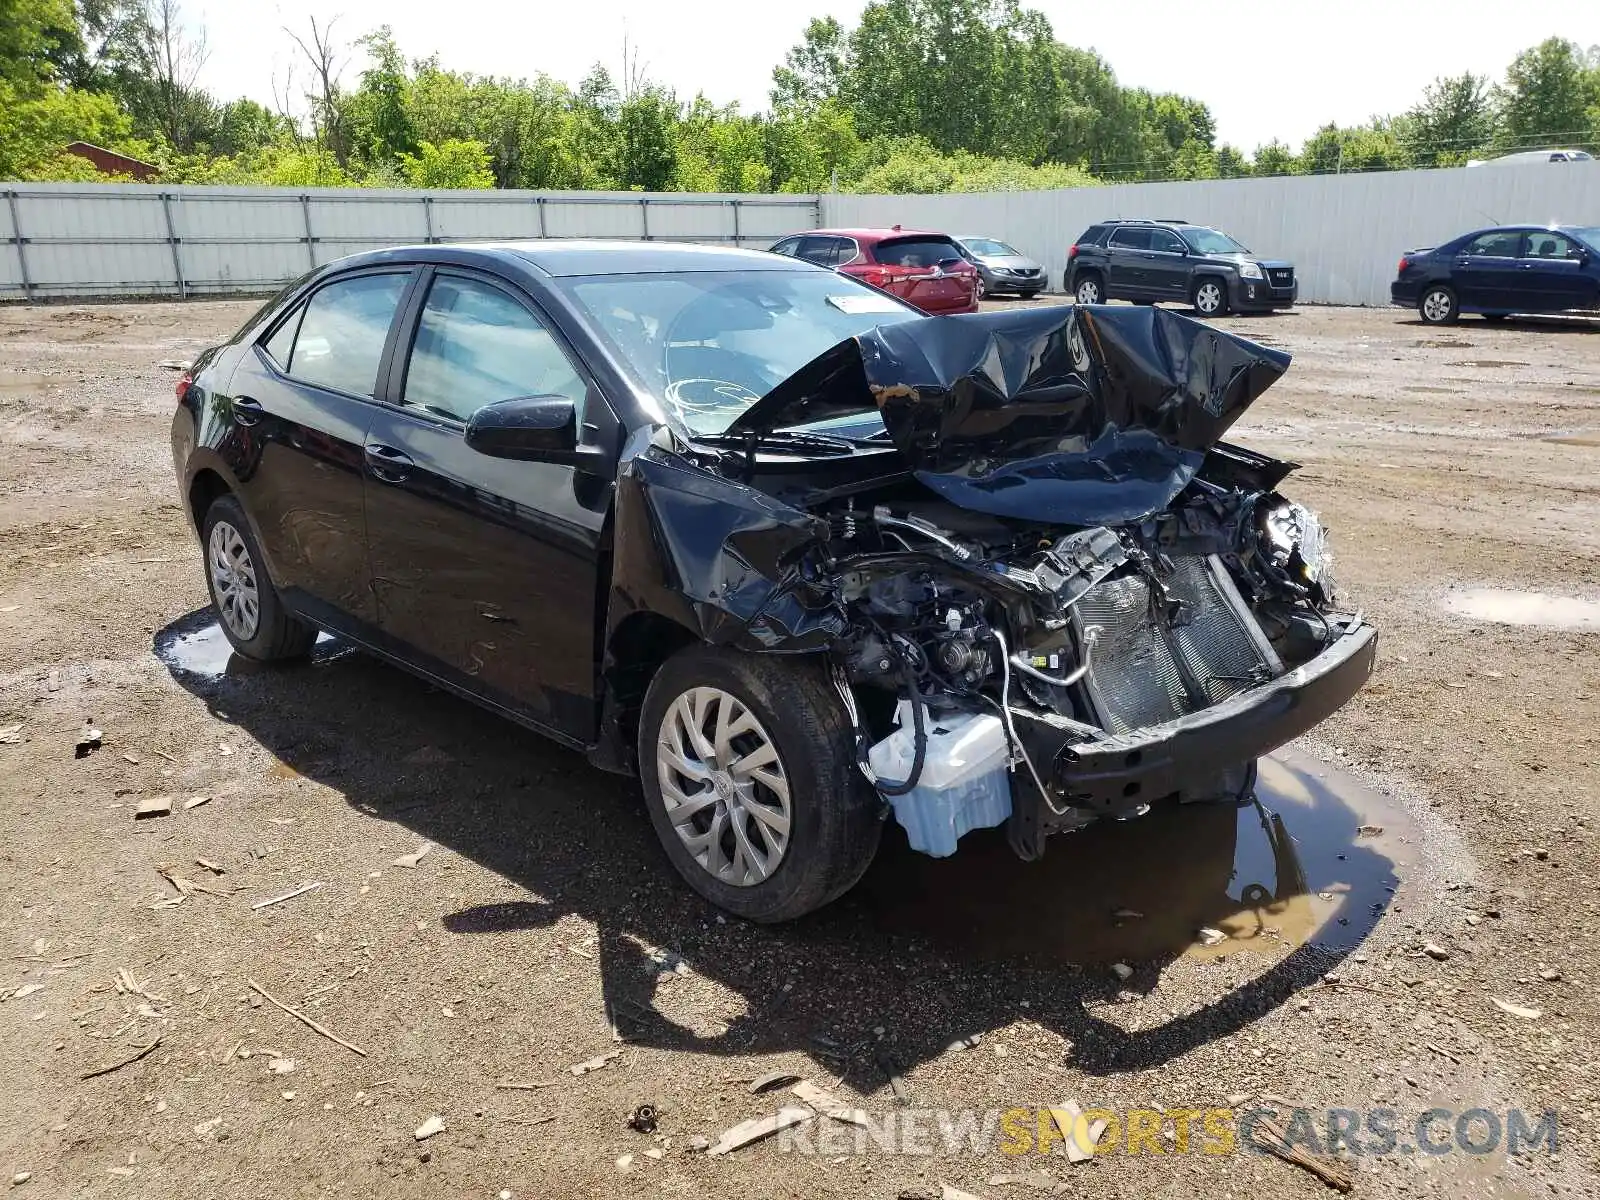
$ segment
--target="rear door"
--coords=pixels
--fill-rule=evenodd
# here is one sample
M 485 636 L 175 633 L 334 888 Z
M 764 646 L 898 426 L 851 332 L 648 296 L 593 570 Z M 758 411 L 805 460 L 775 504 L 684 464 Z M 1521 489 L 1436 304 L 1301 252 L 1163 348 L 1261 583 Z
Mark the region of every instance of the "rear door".
M 224 447 L 278 588 L 293 607 L 334 628 L 372 621 L 375 614 L 366 555 L 362 476 L 362 444 L 373 415 L 379 369 L 394 334 L 397 313 L 413 273 L 408 267 L 340 275 L 324 282 L 273 325 L 242 360 L 231 381 L 227 403 L 241 435 L 236 446 Z
M 1107 242 L 1107 276 L 1108 298 L 1115 296 L 1119 298 L 1144 297 L 1150 289 L 1148 256 L 1151 249 L 1152 227 L 1140 225 L 1125 225 L 1114 228 Z
M 1452 282 L 1461 306 L 1512 312 L 1519 307 L 1517 283 L 1524 236 L 1521 230 L 1501 230 L 1480 234 L 1461 247 L 1452 263 Z
M 1521 312 L 1560 311 L 1596 307 L 1596 276 L 1585 268 L 1587 255 L 1579 244 L 1562 234 L 1551 231 L 1529 231 L 1524 240 L 1516 278 L 1517 307 Z
M 968 305 L 973 298 L 975 271 L 965 260 L 952 239 L 926 236 L 911 236 L 880 241 L 872 250 L 877 261 L 892 272 L 886 289 L 925 311 L 946 311 Z M 953 265 L 957 273 L 950 272 Z
M 379 626 L 387 647 L 429 672 L 578 743 L 594 738 L 598 548 L 614 480 L 614 464 L 601 476 L 566 465 L 505 460 L 479 454 L 464 443 L 465 422 L 483 405 L 533 395 L 561 395 L 575 401 L 584 438 L 615 446 L 616 419 L 568 348 L 527 296 L 503 280 L 441 267 L 423 277 L 404 322 L 383 404 L 367 433 L 367 532 Z
M 1150 250 L 1144 254 L 1145 285 L 1154 298 L 1184 301 L 1189 297 L 1189 262 L 1186 245 L 1178 234 L 1168 229 L 1157 227 L 1150 230 Z

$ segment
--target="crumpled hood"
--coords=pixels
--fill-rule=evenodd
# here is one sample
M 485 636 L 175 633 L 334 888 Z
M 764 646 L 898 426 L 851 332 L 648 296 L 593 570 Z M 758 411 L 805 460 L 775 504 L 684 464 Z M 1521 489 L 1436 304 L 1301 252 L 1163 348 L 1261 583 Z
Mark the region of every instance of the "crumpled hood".
M 922 482 L 955 505 L 1000 516 L 1081 525 L 1126 523 L 1162 510 L 1191 482 L 1210 450 L 1258 396 L 1284 373 L 1290 357 L 1161 308 L 1066 305 L 925 319 L 881 327 L 833 346 L 742 413 L 728 432 L 754 432 L 791 427 L 876 406 L 890 438 Z

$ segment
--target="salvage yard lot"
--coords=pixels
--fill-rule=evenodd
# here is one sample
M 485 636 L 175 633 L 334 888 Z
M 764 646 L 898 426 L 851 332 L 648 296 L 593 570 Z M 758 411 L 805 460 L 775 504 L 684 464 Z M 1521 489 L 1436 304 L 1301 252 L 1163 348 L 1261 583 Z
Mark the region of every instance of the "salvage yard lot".
M 1340 582 L 1382 630 L 1377 674 L 1358 699 L 1262 775 L 1265 810 L 1186 809 L 1057 839 L 1032 866 L 977 834 L 947 863 L 918 858 L 895 833 L 858 892 L 808 920 L 774 930 L 723 920 L 676 880 L 631 787 L 564 751 L 375 662 L 325 643 L 309 666 L 263 671 L 232 660 L 206 612 L 199 553 L 178 505 L 168 445 L 174 372 L 160 367 L 234 331 L 254 305 L 211 303 L 0 308 L 0 994 L 0 1046 L 12 1080 L 0 1168 L 40 1196 L 516 1195 L 900 1196 L 955 1186 L 982 1197 L 1031 1194 L 1026 1184 L 990 1182 L 1040 1169 L 1074 1195 L 1291 1197 L 1326 1194 L 1316 1177 L 1270 1156 L 1111 1152 L 1084 1164 L 985 1147 L 938 1154 L 804 1154 L 771 1140 L 718 1158 L 689 1152 L 691 1140 L 777 1110 L 787 1092 L 752 1096 L 743 1082 L 785 1068 L 871 1114 L 1047 1107 L 1209 1109 L 1241 1095 L 1283 1097 L 1315 1109 L 1393 1107 L 1403 1128 L 1427 1107 L 1559 1113 L 1559 1154 L 1349 1158 L 1357 1195 L 1515 1195 L 1594 1195 L 1600 1187 L 1600 854 L 1600 663 L 1595 630 L 1495 623 L 1473 614 L 1483 587 L 1600 601 L 1600 325 L 1553 322 L 1425 328 L 1407 311 L 1314 308 L 1220 324 L 1295 355 L 1289 373 L 1252 411 L 1235 440 L 1305 464 L 1292 488 L 1333 526 Z M 363 1052 L 338 1044 L 261 997 L 250 981 Z M 660 1110 L 656 1135 L 630 1130 L 626 1117 L 645 1102 Z M 171 796 L 172 814 L 135 820 L 138 805 Z M 86 719 L 104 734 L 98 748 L 74 752 Z M 1193 945 L 1202 927 L 1229 934 L 1218 946 Z

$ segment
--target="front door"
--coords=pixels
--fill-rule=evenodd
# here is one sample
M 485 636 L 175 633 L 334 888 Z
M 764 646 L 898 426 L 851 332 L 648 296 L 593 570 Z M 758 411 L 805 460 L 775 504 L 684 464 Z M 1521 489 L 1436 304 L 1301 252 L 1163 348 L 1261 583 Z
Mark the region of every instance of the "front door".
M 1464 307 L 1513 312 L 1518 306 L 1518 273 L 1523 234 L 1519 230 L 1485 232 L 1471 241 L 1458 252 L 1453 263 L 1452 279 L 1460 305 Z
M 1189 259 L 1186 245 L 1178 235 L 1170 230 L 1158 227 L 1150 230 L 1151 248 L 1145 255 L 1145 281 L 1153 298 L 1184 302 L 1189 299 Z
M 362 447 L 373 412 L 379 367 L 411 272 L 403 269 L 360 273 L 331 279 L 289 312 L 245 355 L 232 377 L 225 401 L 247 454 L 229 454 L 247 512 L 251 515 L 274 582 L 291 606 L 332 627 L 372 621 L 374 610 L 368 579 L 363 510 Z
M 1527 234 L 1518 267 L 1516 282 L 1519 311 L 1553 312 L 1596 307 L 1596 274 L 1587 269 L 1587 254 L 1576 242 L 1562 234 L 1548 231 L 1532 231 Z
M 438 269 L 424 283 L 408 355 L 399 355 L 388 389 L 392 404 L 382 406 L 367 432 L 367 537 L 379 626 L 388 650 L 553 732 L 583 743 L 594 739 L 599 544 L 613 481 L 568 466 L 490 458 L 466 447 L 464 425 L 477 409 L 499 401 L 537 395 L 563 395 L 580 404 L 580 424 L 590 442 L 614 434 L 615 418 L 564 347 L 524 296 L 485 277 Z

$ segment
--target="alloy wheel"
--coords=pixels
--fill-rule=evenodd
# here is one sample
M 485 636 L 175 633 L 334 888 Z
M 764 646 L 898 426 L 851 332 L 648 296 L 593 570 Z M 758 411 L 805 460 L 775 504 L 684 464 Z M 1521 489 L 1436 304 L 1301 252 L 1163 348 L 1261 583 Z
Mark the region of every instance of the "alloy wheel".
M 260 616 L 260 597 L 256 569 L 247 546 L 238 530 L 228 521 L 217 521 L 212 527 L 208 541 L 208 565 L 214 600 L 222 620 L 230 631 L 242 641 L 250 641 L 257 632 Z
M 736 697 L 716 687 L 695 687 L 680 694 L 665 713 L 657 740 L 657 769 L 665 815 L 697 864 L 721 882 L 742 888 L 760 884 L 779 867 L 789 842 L 792 816 L 789 781 L 776 745 L 751 711 Z
M 1214 315 L 1220 310 L 1223 298 L 1221 287 L 1217 283 L 1208 281 L 1200 285 L 1195 294 L 1195 308 L 1204 315 Z
M 1422 313 L 1431 322 L 1442 322 L 1448 319 L 1453 309 L 1453 301 L 1449 294 L 1441 289 L 1436 289 L 1426 294 L 1422 303 Z
M 1080 282 L 1075 293 L 1076 301 L 1080 304 L 1097 304 L 1101 302 L 1101 292 L 1099 282 L 1093 279 L 1087 279 Z

